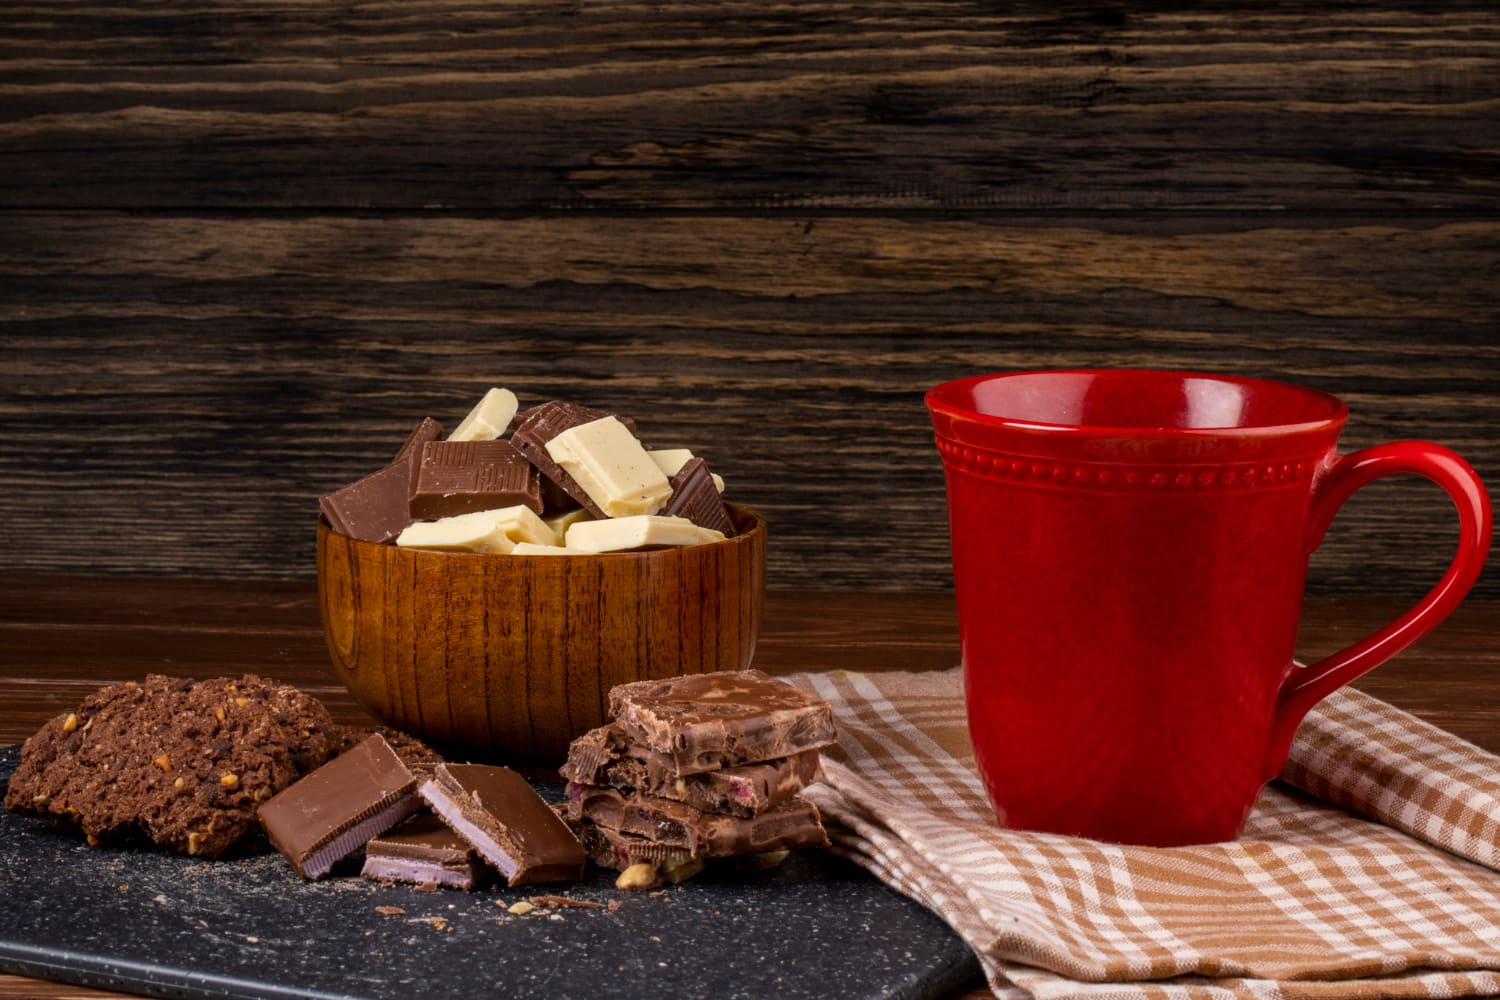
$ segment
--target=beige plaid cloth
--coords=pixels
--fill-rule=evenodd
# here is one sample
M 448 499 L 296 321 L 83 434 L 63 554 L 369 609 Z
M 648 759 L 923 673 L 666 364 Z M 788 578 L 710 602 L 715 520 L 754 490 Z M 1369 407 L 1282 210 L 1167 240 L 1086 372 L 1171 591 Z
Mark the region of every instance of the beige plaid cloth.
M 1238 842 L 1174 849 L 1125 847 L 997 828 L 975 768 L 966 728 L 959 671 L 916 674 L 812 673 L 790 679 L 831 701 L 840 724 L 840 745 L 825 756 L 825 781 L 807 791 L 828 820 L 835 848 L 944 918 L 974 949 L 996 994 L 1003 997 L 1176 998 L 1255 996 L 1298 998 L 1500 995 L 1500 759 L 1373 698 L 1345 688 L 1316 707 L 1299 730 L 1283 780 L 1266 788 Z

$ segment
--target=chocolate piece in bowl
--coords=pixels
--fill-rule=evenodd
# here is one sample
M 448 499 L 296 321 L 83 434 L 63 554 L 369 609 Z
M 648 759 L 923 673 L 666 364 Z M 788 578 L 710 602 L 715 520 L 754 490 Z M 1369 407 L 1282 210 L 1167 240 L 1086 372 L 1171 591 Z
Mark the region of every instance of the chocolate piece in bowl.
M 519 774 L 505 767 L 473 764 L 440 764 L 432 778 L 420 785 L 419 795 L 447 825 L 505 877 L 508 886 L 581 878 L 585 858 L 582 846 L 568 826 Z
M 536 544 L 552 544 L 556 540 L 553 531 L 530 509 L 522 504 L 495 510 L 484 510 L 411 524 L 396 537 L 397 547 L 499 554 L 509 554 L 518 542 L 530 542 Z
M 441 425 L 430 418 L 424 418 L 416 426 L 388 466 L 319 499 L 320 512 L 336 532 L 350 537 L 376 543 L 390 542 L 413 521 L 409 507 L 409 492 L 424 445 L 437 439 L 441 434 Z
M 668 480 L 673 492 L 662 511 L 663 515 L 684 517 L 702 527 L 718 531 L 727 537 L 733 536 L 735 529 L 723 501 L 721 493 L 704 459 L 695 457 L 690 459 Z
M 303 878 L 316 879 L 326 875 L 336 863 L 362 849 L 368 841 L 400 823 L 419 809 L 419 802 L 414 793 L 418 780 L 384 738 L 377 732 L 261 805 L 258 815 L 269 840 Z
M 340 742 L 326 709 L 314 698 L 288 686 L 251 675 L 203 680 L 150 674 L 142 684 L 133 681 L 102 687 L 74 710 L 54 718 L 25 743 L 4 797 L 7 809 L 48 819 L 61 826 L 79 828 L 91 843 L 142 833 L 161 846 L 199 857 L 218 857 L 258 830 L 257 807 L 336 754 Z
M 551 438 L 545 445 L 549 457 L 569 475 L 605 515 L 615 518 L 656 514 L 666 503 L 672 492 L 670 481 L 630 429 L 616 417 L 606 416 L 597 420 L 568 428 Z
M 794 797 L 820 774 L 820 755 L 818 750 L 807 750 L 784 758 L 680 776 L 670 756 L 633 743 L 619 726 L 612 724 L 594 729 L 572 743 L 567 761 L 560 770 L 565 779 L 583 785 L 608 786 L 627 793 L 635 792 L 679 801 L 702 811 L 750 818 Z
M 566 547 L 574 552 L 592 554 L 622 551 L 634 551 L 654 548 L 694 546 L 724 540 L 724 534 L 694 524 L 686 518 L 657 515 L 634 515 L 579 522 L 570 526 L 564 540 Z
M 522 505 L 540 515 L 543 509 L 539 472 L 508 441 L 496 440 L 450 442 L 430 441 L 423 446 L 410 489 L 409 510 L 413 519 L 430 520 L 462 514 Z
M 512 432 L 510 439 L 515 448 L 531 462 L 543 476 L 593 515 L 600 518 L 608 516 L 579 483 L 553 459 L 547 448 L 548 443 L 567 430 L 609 416 L 604 412 L 561 400 L 554 400 L 526 410 Z M 633 422 L 622 419 L 627 428 L 633 430 Z
M 422 886 L 440 886 L 470 890 L 481 882 L 487 870 L 471 847 L 436 816 L 420 814 L 411 817 L 394 829 L 371 840 L 365 845 L 365 857 L 361 875 L 369 879 L 407 882 Z
M 755 669 L 707 673 L 618 685 L 610 691 L 610 713 L 632 740 L 654 751 L 670 755 L 680 776 L 781 757 L 833 744 L 838 738 L 831 707 L 826 701 Z
M 463 419 L 447 440 L 454 442 L 483 441 L 492 440 L 503 435 L 510 425 L 517 412 L 518 400 L 510 390 L 496 387 L 490 389 Z

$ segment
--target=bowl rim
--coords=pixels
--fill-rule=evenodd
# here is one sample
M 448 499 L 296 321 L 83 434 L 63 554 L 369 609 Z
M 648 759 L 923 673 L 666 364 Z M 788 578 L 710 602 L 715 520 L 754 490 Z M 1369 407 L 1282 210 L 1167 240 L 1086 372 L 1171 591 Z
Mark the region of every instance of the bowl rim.
M 572 553 L 561 557 L 554 554 L 526 554 L 467 552 L 397 546 L 393 543 L 373 542 L 343 534 L 332 527 L 321 510 L 317 517 L 317 529 L 319 536 L 327 535 L 343 541 L 352 546 L 405 553 L 414 556 L 477 560 L 496 559 L 525 561 L 566 559 L 572 561 L 591 559 L 614 561 L 670 557 L 672 553 L 683 554 L 717 549 L 723 546 L 745 544 L 767 532 L 767 522 L 764 516 L 751 507 L 726 501 L 725 505 L 739 530 L 736 535 L 712 542 L 686 546 L 664 546 L 655 548 L 595 553 Z

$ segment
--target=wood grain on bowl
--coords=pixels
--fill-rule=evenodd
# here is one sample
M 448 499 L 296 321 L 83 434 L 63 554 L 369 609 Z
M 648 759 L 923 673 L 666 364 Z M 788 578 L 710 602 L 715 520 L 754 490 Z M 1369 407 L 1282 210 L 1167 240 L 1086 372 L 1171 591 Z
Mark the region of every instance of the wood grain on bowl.
M 426 551 L 363 542 L 337 533 L 318 521 L 319 595 L 327 647 L 340 679 L 363 706 L 389 724 L 443 746 L 494 759 L 536 763 L 561 763 L 571 739 L 606 721 L 608 689 L 626 681 L 749 667 L 753 656 L 763 605 L 766 527 L 760 516 L 745 508 L 732 507 L 738 535 L 707 545 L 597 555 L 519 556 Z

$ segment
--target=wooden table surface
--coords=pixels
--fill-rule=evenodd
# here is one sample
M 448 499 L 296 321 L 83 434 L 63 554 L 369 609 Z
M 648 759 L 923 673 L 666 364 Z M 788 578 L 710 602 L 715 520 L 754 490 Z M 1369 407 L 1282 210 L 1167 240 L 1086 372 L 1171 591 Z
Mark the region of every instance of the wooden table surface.
M 311 583 L 105 577 L 0 575 L 0 745 L 21 741 L 51 716 L 69 709 L 101 684 L 157 672 L 204 676 L 254 671 L 297 685 L 323 699 L 337 721 L 356 722 L 367 718 L 333 676 L 322 642 L 315 591 Z M 769 593 L 756 665 L 773 673 L 805 669 L 922 670 L 951 667 L 958 657 L 952 595 L 934 592 L 773 590 Z M 1418 645 L 1359 681 L 1356 685 L 1494 752 L 1500 752 L 1500 644 L 1495 630 L 1500 604 L 1471 601 Z M 1401 610 L 1392 602 L 1319 599 L 1306 606 L 1301 655 L 1313 658 L 1350 643 Z M 0 974 L 0 996 L 26 998 L 108 997 L 116 994 Z

